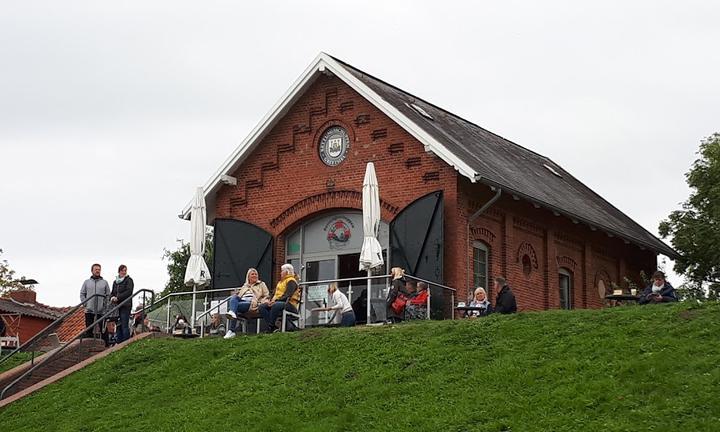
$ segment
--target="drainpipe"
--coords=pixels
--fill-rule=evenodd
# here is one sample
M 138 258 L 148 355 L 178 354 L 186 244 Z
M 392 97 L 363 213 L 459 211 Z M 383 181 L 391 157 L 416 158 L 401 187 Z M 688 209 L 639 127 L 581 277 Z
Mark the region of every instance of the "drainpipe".
M 499 188 L 490 187 L 496 192 L 494 196 L 478 210 L 474 213 L 468 218 L 467 227 L 467 251 L 470 252 L 472 251 L 471 242 L 471 226 L 473 222 L 493 204 L 500 198 L 503 189 Z M 467 254 L 468 265 L 467 268 L 468 269 L 467 273 L 468 283 L 467 285 L 469 290 L 472 285 L 472 258 L 471 254 Z M 489 287 L 488 288 L 488 300 L 490 296 Z

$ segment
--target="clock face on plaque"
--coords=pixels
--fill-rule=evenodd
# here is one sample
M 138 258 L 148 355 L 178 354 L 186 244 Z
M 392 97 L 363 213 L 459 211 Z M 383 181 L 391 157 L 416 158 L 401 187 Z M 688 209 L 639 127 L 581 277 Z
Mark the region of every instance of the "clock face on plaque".
M 349 149 L 350 143 L 349 136 L 346 130 L 340 126 L 332 126 L 323 132 L 319 144 L 319 156 L 324 163 L 329 166 L 336 166 L 345 160 Z

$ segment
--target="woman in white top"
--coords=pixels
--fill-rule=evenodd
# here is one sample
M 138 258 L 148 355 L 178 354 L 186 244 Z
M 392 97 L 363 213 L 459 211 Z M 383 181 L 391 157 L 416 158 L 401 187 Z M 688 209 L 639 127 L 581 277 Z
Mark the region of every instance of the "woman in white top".
M 337 289 L 337 283 L 333 283 L 328 287 L 329 301 L 329 306 L 326 310 L 335 310 L 341 312 L 341 326 L 346 327 L 351 327 L 355 325 L 356 321 L 355 315 L 351 305 L 346 295 Z

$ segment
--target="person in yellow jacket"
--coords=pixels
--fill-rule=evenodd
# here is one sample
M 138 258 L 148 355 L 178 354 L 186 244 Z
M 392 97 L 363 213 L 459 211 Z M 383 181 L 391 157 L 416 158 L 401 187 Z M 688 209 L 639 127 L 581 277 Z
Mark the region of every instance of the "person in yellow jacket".
M 287 310 L 294 313 L 298 313 L 301 291 L 297 281 L 293 266 L 290 264 L 283 264 L 281 267 L 281 277 L 276 286 L 275 292 L 270 302 L 258 305 L 258 309 L 264 320 L 267 324 L 270 332 L 277 330 L 276 323 L 277 319 L 282 316 L 282 311 Z

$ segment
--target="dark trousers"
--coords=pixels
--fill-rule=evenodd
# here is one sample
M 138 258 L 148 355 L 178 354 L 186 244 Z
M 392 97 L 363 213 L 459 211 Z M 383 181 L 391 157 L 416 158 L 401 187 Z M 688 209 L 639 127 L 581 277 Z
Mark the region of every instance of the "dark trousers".
M 237 299 L 237 296 L 233 296 L 230 301 L 229 309 L 233 311 L 237 315 L 243 314 L 248 312 L 251 306 L 251 302 L 244 302 Z M 229 321 L 228 330 L 234 332 L 236 328 L 237 324 L 237 319 L 230 319 Z
M 97 328 L 102 339 L 107 345 L 108 339 L 107 332 L 103 328 L 103 322 L 97 324 L 92 328 L 88 328 L 89 326 L 104 314 L 98 313 L 93 313 L 85 312 L 85 327 L 89 329 L 87 329 L 83 337 L 90 338 L 95 338 L 95 329 Z
M 122 307 L 118 310 L 119 314 L 119 321 L 118 328 L 116 334 L 116 340 L 118 344 L 130 338 L 130 316 L 131 308 Z
M 259 305 L 259 311 L 271 331 L 275 330 L 277 328 L 275 324 L 278 318 L 282 317 L 282 311 L 286 309 L 291 312 L 297 313 L 297 309 L 289 303 L 277 301 L 271 307 L 265 304 Z
M 349 311 L 344 313 L 343 313 L 341 317 L 341 322 L 340 326 L 343 327 L 350 327 L 355 326 L 356 320 L 355 315 L 353 311 Z

